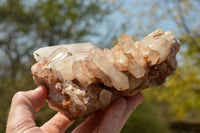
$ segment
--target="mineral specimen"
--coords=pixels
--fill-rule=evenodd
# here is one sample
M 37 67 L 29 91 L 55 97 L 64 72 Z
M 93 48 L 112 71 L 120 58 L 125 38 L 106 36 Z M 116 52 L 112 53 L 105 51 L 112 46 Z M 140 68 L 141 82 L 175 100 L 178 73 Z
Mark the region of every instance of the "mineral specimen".
M 38 63 L 32 66 L 32 73 L 36 84 L 46 86 L 48 89 L 48 97 L 47 99 L 50 107 L 66 115 L 70 119 L 84 118 L 98 110 L 107 106 L 115 99 L 122 96 L 132 96 L 146 88 L 160 85 L 165 82 L 166 77 L 174 73 L 177 67 L 176 54 L 179 50 L 180 45 L 179 41 L 173 33 L 169 31 L 165 32 L 162 29 L 158 29 L 147 36 L 141 41 L 134 42 L 130 35 L 123 35 L 116 46 L 110 50 L 106 49 L 102 50 L 91 43 L 82 43 L 62 45 L 40 48 L 34 52 L 34 57 Z

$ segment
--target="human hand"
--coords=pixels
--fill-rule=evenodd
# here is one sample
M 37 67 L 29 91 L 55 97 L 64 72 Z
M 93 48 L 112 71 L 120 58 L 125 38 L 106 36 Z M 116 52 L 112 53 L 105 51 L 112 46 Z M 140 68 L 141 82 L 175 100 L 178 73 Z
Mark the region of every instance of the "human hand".
M 114 133 L 119 133 L 125 124 L 127 120 L 131 114 L 142 101 L 143 97 L 144 96 L 140 93 L 138 93 L 138 94 L 132 97 L 126 99 L 124 98 L 120 98 L 115 101 L 104 111 L 99 111 L 94 114 L 91 116 L 84 122 L 77 127 L 72 133 Z
M 35 123 L 35 114 L 42 106 L 46 98 L 47 94 L 47 89 L 41 86 L 37 88 L 37 89 L 25 92 L 19 92 L 15 94 L 12 100 L 11 106 L 8 119 L 6 133 L 15 133 L 26 132 L 24 133 L 32 132 L 41 133 L 45 132 L 52 133 L 58 133 L 63 132 L 74 122 L 71 121 L 65 116 L 60 113 L 58 113 L 51 119 L 43 125 L 41 127 L 37 127 Z M 74 129 L 73 133 L 88 133 L 92 132 L 101 133 L 113 133 L 120 132 L 127 120 L 129 116 L 141 102 L 143 97 L 141 93 L 139 93 L 135 96 L 127 99 L 123 98 L 120 98 L 111 104 L 109 108 L 104 111 L 99 111 L 89 117 L 86 121 L 81 124 L 75 129 Z

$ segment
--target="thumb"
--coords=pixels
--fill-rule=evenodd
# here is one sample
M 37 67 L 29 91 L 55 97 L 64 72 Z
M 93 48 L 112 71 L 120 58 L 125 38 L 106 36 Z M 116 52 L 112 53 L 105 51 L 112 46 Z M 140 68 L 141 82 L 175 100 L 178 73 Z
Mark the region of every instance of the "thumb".
M 12 132 L 17 130 L 19 132 L 24 131 L 35 126 L 35 121 L 34 123 L 35 116 L 35 112 L 39 110 L 42 106 L 47 96 L 47 90 L 45 87 L 41 86 L 33 90 L 25 92 L 19 92 L 15 94 L 12 100 L 11 106 L 8 119 L 7 125 L 7 129 L 6 131 L 9 132 L 8 130 L 10 130 Z

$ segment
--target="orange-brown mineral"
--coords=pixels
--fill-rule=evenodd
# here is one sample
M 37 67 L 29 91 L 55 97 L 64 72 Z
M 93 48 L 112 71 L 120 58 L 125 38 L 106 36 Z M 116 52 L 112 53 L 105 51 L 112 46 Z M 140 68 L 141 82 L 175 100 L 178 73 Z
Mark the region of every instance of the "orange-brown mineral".
M 50 107 L 66 115 L 70 119 L 84 118 L 98 110 L 107 106 L 115 99 L 122 96 L 132 96 L 146 88 L 160 85 L 165 82 L 166 77 L 174 73 L 177 67 L 176 54 L 179 50 L 180 42 L 173 33 L 169 31 L 165 32 L 161 29 L 158 29 L 147 36 L 141 41 L 134 42 L 131 36 L 125 35 L 120 38 L 118 44 L 110 50 L 106 49 L 103 50 L 90 43 L 82 43 L 61 45 L 41 48 L 35 51 L 34 54 L 37 63 L 32 66 L 32 73 L 36 84 L 46 86 L 48 89 L 48 97 L 47 99 Z

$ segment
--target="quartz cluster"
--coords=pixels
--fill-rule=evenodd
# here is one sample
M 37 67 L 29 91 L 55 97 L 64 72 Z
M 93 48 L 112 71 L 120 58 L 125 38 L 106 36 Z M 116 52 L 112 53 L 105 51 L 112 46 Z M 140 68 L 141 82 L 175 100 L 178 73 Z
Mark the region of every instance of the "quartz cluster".
M 82 43 L 61 45 L 41 48 L 34 52 L 34 58 L 36 59 L 37 63 L 32 66 L 32 72 L 35 82 L 39 85 L 41 84 L 47 87 L 49 92 L 47 99 L 50 107 L 66 115 L 70 119 L 84 118 L 98 110 L 107 106 L 115 99 L 122 96 L 132 96 L 146 88 L 160 85 L 165 82 L 166 77 L 174 73 L 177 67 L 176 54 L 179 50 L 180 42 L 173 33 L 169 31 L 165 32 L 161 29 L 158 29 L 147 36 L 141 41 L 134 42 L 131 36 L 125 35 L 120 38 L 117 45 L 110 50 L 106 49 L 103 50 L 90 43 Z

